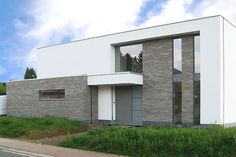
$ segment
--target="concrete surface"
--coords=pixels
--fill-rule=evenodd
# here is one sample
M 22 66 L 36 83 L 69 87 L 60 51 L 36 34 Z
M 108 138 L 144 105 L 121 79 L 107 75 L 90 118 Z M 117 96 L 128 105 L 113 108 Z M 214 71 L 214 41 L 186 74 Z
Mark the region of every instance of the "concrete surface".
M 27 156 L 36 157 L 51 157 L 49 156 L 56 157 L 122 157 L 118 155 L 117 155 L 101 153 L 88 151 L 73 149 L 58 147 L 54 146 L 44 145 L 32 143 L 21 141 L 9 139 L 0 138 L 0 147 L 2 147 L 2 149 L 9 150 L 9 152 L 16 151 L 14 152 L 19 152 L 22 154 L 30 154 Z M 8 157 L 26 157 L 24 156 L 5 156 Z M 3 153 L 5 152 L 0 152 Z M 0 155 L 2 157 L 1 154 Z

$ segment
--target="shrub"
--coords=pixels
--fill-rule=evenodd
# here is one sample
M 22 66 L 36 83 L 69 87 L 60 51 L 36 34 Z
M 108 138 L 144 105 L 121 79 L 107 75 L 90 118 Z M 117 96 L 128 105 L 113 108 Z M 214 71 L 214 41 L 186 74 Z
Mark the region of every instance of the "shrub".
M 236 154 L 236 128 L 224 128 L 217 126 L 206 128 L 195 129 L 193 128 L 185 128 L 163 127 L 143 127 L 137 128 L 133 127 L 129 128 L 125 127 L 113 126 L 111 127 L 102 128 L 89 131 L 85 134 L 78 136 L 73 136 L 60 143 L 60 146 L 105 152 L 119 154 L 123 155 L 148 157 L 157 156 L 163 157 L 168 156 L 180 156 L 187 157 L 192 156 L 196 157 L 209 156 L 215 157 L 226 156 L 232 156 Z

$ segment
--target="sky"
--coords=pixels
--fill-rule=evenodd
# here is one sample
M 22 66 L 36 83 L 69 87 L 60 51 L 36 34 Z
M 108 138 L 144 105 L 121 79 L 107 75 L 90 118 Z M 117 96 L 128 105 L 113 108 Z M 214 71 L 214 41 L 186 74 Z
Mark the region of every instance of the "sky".
M 11 80 L 19 80 L 23 79 L 26 67 L 33 67 L 37 72 L 37 60 L 35 50 L 39 47 L 81 39 L 90 37 L 124 31 L 174 22 L 203 17 L 215 15 L 221 15 L 236 25 L 236 0 L 0 0 L 0 82 L 5 82 Z

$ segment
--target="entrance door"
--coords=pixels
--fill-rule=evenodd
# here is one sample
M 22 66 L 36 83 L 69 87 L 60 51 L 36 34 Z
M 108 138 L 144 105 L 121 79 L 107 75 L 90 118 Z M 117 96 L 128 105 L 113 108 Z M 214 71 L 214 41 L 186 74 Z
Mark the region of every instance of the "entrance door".
M 137 125 L 142 125 L 142 86 L 132 86 L 132 124 Z
M 127 125 L 131 124 L 131 106 L 132 102 L 131 98 L 131 87 L 127 86 L 118 86 L 115 88 L 116 94 L 116 119 L 117 123 L 123 124 L 127 124 Z

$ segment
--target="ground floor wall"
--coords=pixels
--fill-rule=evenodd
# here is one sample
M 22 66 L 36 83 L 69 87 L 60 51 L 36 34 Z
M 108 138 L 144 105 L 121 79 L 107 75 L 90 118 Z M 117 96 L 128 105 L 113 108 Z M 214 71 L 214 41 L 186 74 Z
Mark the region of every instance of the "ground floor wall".
M 65 117 L 65 118 L 81 120 L 88 122 L 92 120 L 97 120 L 97 88 L 95 87 L 90 88 L 87 84 L 87 76 L 74 76 L 72 77 L 68 77 L 45 79 L 28 80 L 20 81 L 13 81 L 7 83 L 7 114 L 9 115 L 29 117 L 38 117 L 50 115 L 52 116 Z M 46 100 L 40 99 L 40 95 L 39 91 L 44 90 L 53 90 L 56 89 L 65 89 L 65 95 L 63 99 L 48 99 Z

